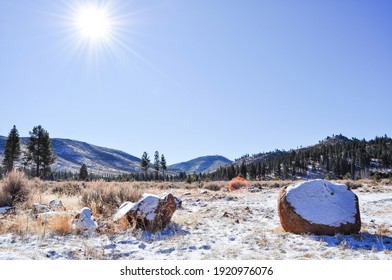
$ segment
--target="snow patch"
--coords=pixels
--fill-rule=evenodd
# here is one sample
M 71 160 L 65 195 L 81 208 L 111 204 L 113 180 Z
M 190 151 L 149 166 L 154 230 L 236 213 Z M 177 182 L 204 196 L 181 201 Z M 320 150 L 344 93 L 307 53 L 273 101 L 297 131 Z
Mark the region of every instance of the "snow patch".
M 355 223 L 356 207 L 355 196 L 353 192 L 348 189 L 346 185 L 338 184 L 323 180 L 314 180 L 312 181 L 301 182 L 290 186 L 286 189 L 287 194 L 286 199 L 299 215 L 310 222 L 315 224 L 319 224 L 331 226 L 338 226 L 349 223 Z
M 113 220 L 116 221 L 123 217 L 124 216 L 131 210 L 134 205 L 134 203 L 127 201 L 123 203 L 122 203 L 119 208 L 115 215 L 114 214 Z
M 155 219 L 156 215 L 155 211 L 157 208 L 160 201 L 160 198 L 157 196 L 149 194 L 145 194 L 142 200 L 135 204 L 131 209 L 132 210 L 139 213 L 143 213 L 143 217 L 144 217 L 148 220 L 152 221 Z

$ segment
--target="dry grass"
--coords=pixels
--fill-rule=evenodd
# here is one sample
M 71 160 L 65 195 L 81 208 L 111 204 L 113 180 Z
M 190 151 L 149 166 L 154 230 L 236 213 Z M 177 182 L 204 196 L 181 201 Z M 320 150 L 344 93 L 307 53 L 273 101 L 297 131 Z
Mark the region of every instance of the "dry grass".
M 72 221 L 73 217 L 69 215 L 56 215 L 51 219 L 49 220 L 48 225 L 50 231 L 56 234 L 61 235 L 66 235 L 74 233 L 74 230 L 72 226 Z
M 390 232 L 390 228 L 389 226 L 385 224 L 382 224 L 378 226 L 376 231 L 376 235 L 383 236 L 388 236 L 392 235 L 391 230 Z
M 0 220 L 0 233 L 13 232 L 21 235 L 29 233 L 38 234 L 43 234 L 50 232 L 61 235 L 73 234 L 71 223 L 72 216 L 55 216 L 50 220 L 37 219 L 30 214 L 34 203 L 47 204 L 54 199 L 60 199 L 67 210 L 79 211 L 82 207 L 90 207 L 103 232 L 112 234 L 128 230 L 132 227 L 125 218 L 113 223 L 110 218 L 124 201 L 136 202 L 140 199 L 143 193 L 159 194 L 176 190 L 186 191 L 191 190 L 199 190 L 202 184 L 204 189 L 216 192 L 228 190 L 229 181 L 218 181 L 201 183 L 169 182 L 106 182 L 102 181 L 88 182 L 50 182 L 37 179 L 29 180 L 20 172 L 11 172 L 0 184 L 0 206 L 12 205 L 17 209 L 16 214 L 9 214 Z M 379 191 L 380 187 L 373 185 L 373 180 L 359 180 L 355 181 L 343 180 L 339 183 L 344 183 L 353 188 L 357 188 L 361 191 Z M 199 212 L 187 216 L 186 220 L 182 217 L 173 217 L 174 221 L 189 227 L 194 230 L 198 228 L 200 222 L 204 219 Z M 289 185 L 293 181 L 248 181 L 248 185 L 263 189 L 274 189 Z M 374 231 L 380 235 L 391 235 L 391 229 L 382 225 Z M 265 239 L 262 234 L 259 240 L 259 245 L 265 245 Z M 246 218 L 236 217 L 241 220 Z
M 27 200 L 29 192 L 29 182 L 23 172 L 11 171 L 6 176 L 3 183 L 0 194 L 0 203 L 4 206 L 8 205 L 9 206 L 13 206 L 17 203 L 23 202 Z
M 210 182 L 204 185 L 204 187 L 205 189 L 213 191 L 219 191 L 225 188 L 227 188 L 227 183 L 223 182 Z
M 92 211 L 95 216 L 101 215 L 107 217 L 113 214 L 123 202 L 127 201 L 136 202 L 141 198 L 143 193 L 143 189 L 138 186 L 134 187 L 129 186 L 130 183 L 121 184 L 117 183 L 109 183 L 102 181 L 95 182 L 89 183 L 82 193 L 81 198 L 81 204 L 85 207 L 89 207 Z

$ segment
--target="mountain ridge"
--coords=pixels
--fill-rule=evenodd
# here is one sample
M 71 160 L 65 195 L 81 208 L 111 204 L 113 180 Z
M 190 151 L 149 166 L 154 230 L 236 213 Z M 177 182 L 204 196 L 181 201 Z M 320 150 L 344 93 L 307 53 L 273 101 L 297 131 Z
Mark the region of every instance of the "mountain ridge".
M 82 165 L 86 164 L 88 171 L 98 175 L 119 175 L 125 173 L 137 173 L 142 172 L 140 165 L 140 158 L 116 149 L 103 147 L 87 143 L 82 141 L 65 138 L 51 138 L 51 142 L 54 153 L 57 157 L 56 161 L 52 166 L 52 170 L 59 171 L 78 173 Z M 213 156 L 203 156 L 183 162 L 168 165 L 168 173 L 175 174 L 182 172 L 191 173 L 195 172 L 200 173 L 204 173 L 216 170 L 220 166 L 232 162 L 223 156 L 215 155 Z M 5 143 L 7 138 L 0 135 L 0 160 L 2 160 Z M 26 149 L 26 143 L 30 137 L 20 137 L 22 149 L 22 151 Z M 21 159 L 18 165 L 22 166 Z

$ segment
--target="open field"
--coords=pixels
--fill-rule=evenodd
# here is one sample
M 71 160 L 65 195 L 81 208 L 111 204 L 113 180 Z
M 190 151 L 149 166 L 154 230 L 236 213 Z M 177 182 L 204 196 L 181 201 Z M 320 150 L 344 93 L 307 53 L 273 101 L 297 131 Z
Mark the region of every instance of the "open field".
M 280 226 L 276 207 L 279 188 L 290 183 L 281 181 L 249 182 L 256 187 L 252 191 L 242 190 L 234 192 L 227 192 L 227 182 L 213 182 L 200 184 L 136 182 L 129 183 L 81 182 L 43 182 L 39 180 L 22 179 L 29 191 L 24 201 L 17 203 L 15 211 L 4 215 L 0 214 L 0 259 L 165 259 L 316 259 L 392 259 L 392 186 L 386 181 L 376 183 L 370 180 L 350 182 L 359 199 L 362 223 L 362 228 L 359 234 L 346 236 L 342 235 L 330 236 L 296 235 L 285 233 Z M 136 201 L 144 192 L 160 195 L 169 192 L 183 200 L 182 208 L 175 212 L 168 227 L 158 234 L 129 229 L 125 222 L 114 223 L 111 218 L 119 205 L 126 200 Z M 99 226 L 98 231 L 92 234 L 79 233 L 71 225 L 73 215 L 84 206 L 91 208 Z M 32 212 L 34 202 L 47 204 L 54 198 L 60 198 L 66 208 L 66 214 L 47 220 L 43 216 L 37 219 Z M 7 182 L 3 181 L 0 202 L 8 200 L 3 193 Z

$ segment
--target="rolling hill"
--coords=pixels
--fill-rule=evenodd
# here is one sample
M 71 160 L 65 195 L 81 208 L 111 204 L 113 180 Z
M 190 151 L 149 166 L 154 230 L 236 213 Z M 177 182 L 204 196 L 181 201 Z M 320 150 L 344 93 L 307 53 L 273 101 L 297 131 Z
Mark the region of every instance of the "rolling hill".
M 140 159 L 134 156 L 119 150 L 109 148 L 101 147 L 84 142 L 68 139 L 52 138 L 52 148 L 57 157 L 56 161 L 52 166 L 52 170 L 59 171 L 79 172 L 81 166 L 85 164 L 90 172 L 103 175 L 104 174 L 116 175 L 124 173 L 130 173 L 141 172 L 140 163 Z M 220 166 L 228 164 L 232 162 L 223 156 L 204 156 L 188 161 L 168 166 L 168 173 L 177 174 L 180 172 L 193 173 L 193 172 L 200 173 L 208 172 L 216 170 Z M 6 138 L 0 135 L 0 161 L 2 160 Z M 21 137 L 22 150 L 24 150 L 28 137 Z M 17 165 L 21 166 L 21 162 Z
M 205 173 L 212 172 L 222 166 L 232 163 L 232 161 L 222 156 L 216 155 L 211 156 L 205 156 L 196 158 L 189 161 L 179 163 L 168 166 L 168 171 L 175 172 L 173 173 L 186 172 L 187 174 L 198 173 Z

